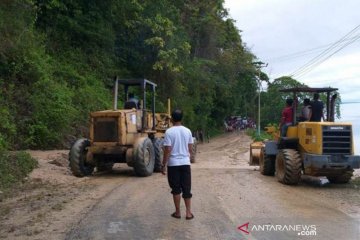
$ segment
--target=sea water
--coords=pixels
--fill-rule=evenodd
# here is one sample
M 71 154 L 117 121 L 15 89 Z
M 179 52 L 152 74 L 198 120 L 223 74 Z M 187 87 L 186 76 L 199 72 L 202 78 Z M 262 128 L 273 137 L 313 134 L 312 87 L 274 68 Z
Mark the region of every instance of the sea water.
M 341 114 L 341 119 L 336 120 L 336 121 L 341 122 L 348 122 L 352 123 L 353 138 L 355 150 L 355 155 L 360 155 L 360 106 L 360 102 L 356 102 L 358 103 L 342 103 L 340 108 Z

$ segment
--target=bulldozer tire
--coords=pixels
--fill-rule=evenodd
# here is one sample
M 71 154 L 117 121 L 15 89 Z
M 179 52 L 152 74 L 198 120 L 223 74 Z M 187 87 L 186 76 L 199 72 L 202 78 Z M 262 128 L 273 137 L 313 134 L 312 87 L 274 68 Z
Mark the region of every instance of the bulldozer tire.
M 349 170 L 348 172 L 347 170 L 344 174 L 337 176 L 332 176 L 327 177 L 330 183 L 332 183 L 343 184 L 348 183 L 353 175 L 353 170 Z
M 87 176 L 92 174 L 94 170 L 94 166 L 91 165 L 86 163 L 86 160 L 87 150 L 90 145 L 90 141 L 87 139 L 78 139 L 73 145 L 70 150 L 69 155 L 69 166 L 71 170 L 72 173 L 77 177 L 82 177 Z
M 263 175 L 270 176 L 274 176 L 275 170 L 275 160 L 276 156 L 268 155 L 266 154 L 264 146 L 262 149 L 261 147 L 259 159 L 260 173 Z
M 301 173 L 302 162 L 301 158 L 299 154 L 296 150 L 292 149 L 283 149 L 278 151 L 278 153 L 276 157 L 276 174 L 278 181 L 284 184 L 291 185 L 296 185 L 300 181 Z
M 165 141 L 161 138 L 155 138 L 155 140 L 153 142 L 155 154 L 155 161 L 154 172 L 161 172 L 161 170 L 163 159 L 164 154 L 163 145 L 163 141 Z
M 193 142 L 192 147 L 191 151 L 192 150 L 190 161 L 191 163 L 195 163 L 196 161 L 197 144 L 197 142 L 196 138 L 193 137 L 194 144 Z
M 145 138 L 141 140 L 141 141 L 137 146 L 134 153 L 134 169 L 137 176 L 144 177 L 149 176 L 154 172 L 155 156 L 154 147 L 150 138 Z

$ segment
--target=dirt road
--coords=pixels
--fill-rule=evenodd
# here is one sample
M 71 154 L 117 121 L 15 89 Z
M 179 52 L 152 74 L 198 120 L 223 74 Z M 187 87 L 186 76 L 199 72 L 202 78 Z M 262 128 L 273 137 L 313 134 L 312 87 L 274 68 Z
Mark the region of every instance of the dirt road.
M 66 158 L 65 152 L 32 152 L 34 156 L 40 159 L 41 167 L 33 173 L 32 179 L 42 183 L 33 191 L 26 191 L 16 199 L 11 199 L 4 202 L 9 208 L 8 214 L 2 217 L 0 237 L 11 239 L 345 239 L 358 239 L 360 232 L 360 185 L 358 179 L 347 185 L 328 185 L 320 187 L 304 182 L 297 186 L 286 186 L 278 183 L 274 177 L 261 176 L 256 167 L 248 167 L 248 148 L 250 139 L 242 133 L 232 133 L 213 139 L 210 143 L 200 144 L 198 149 L 197 162 L 192 165 L 193 183 L 193 210 L 195 217 L 192 221 L 185 220 L 183 202 L 182 207 L 183 218 L 179 220 L 169 217 L 173 210 L 172 198 L 165 176 L 158 173 L 146 178 L 135 177 L 131 168 L 119 165 L 110 173 L 99 173 L 87 178 L 73 178 L 60 160 Z

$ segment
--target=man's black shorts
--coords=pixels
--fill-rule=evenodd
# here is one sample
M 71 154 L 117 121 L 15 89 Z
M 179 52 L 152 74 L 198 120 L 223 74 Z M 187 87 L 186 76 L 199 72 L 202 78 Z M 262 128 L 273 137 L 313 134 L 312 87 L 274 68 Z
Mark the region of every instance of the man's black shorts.
M 169 185 L 172 190 L 171 193 L 175 195 L 180 194 L 182 193 L 182 197 L 185 198 L 190 198 L 192 197 L 191 190 L 191 170 L 190 165 L 183 165 L 179 166 L 168 166 L 168 179 Z

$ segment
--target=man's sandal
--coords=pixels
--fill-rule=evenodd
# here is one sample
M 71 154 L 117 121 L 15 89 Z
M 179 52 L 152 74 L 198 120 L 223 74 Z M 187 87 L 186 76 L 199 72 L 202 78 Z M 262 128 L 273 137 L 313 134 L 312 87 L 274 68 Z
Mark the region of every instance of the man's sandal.
M 176 212 L 175 212 L 171 214 L 171 217 L 178 219 L 182 218 L 180 217 L 182 216 L 176 215 Z
M 192 213 L 190 217 L 187 217 L 186 215 L 186 220 L 190 220 L 194 218 L 194 215 Z

